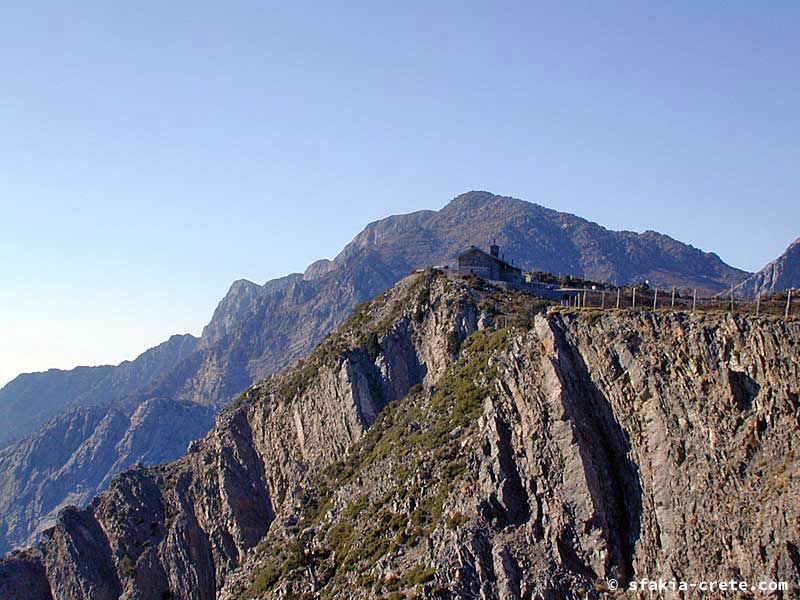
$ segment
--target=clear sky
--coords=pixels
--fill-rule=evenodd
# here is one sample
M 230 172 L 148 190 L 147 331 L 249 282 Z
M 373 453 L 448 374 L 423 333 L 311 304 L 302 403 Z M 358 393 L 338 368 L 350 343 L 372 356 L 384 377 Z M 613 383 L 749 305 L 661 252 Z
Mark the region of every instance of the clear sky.
M 733 266 L 755 270 L 780 253 L 800 232 L 800 2 L 363 2 L 87 2 L 8 2 L 0 20 L 0 385 L 21 371 L 119 362 L 179 331 L 198 333 L 233 280 L 244 277 L 259 282 L 303 268 L 314 259 L 332 256 L 369 221 L 394 213 L 440 207 L 463 190 L 486 189 L 575 213 L 615 229 L 655 229 L 718 254 Z

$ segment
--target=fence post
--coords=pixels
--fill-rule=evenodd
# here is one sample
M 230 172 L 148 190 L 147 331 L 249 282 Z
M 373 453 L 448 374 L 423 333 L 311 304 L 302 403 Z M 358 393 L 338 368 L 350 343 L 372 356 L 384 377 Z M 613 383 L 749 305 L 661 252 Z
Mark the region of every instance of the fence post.
M 632 294 L 632 308 L 635 308 L 636 302 L 636 289 L 634 286 Z
M 731 313 L 733 314 L 735 313 L 734 294 L 734 287 L 732 283 L 731 286 Z
M 760 306 L 760 292 L 757 292 L 756 305 L 756 311 L 755 316 L 759 318 Z
M 791 289 L 789 289 L 787 295 L 787 302 L 785 312 L 785 318 L 788 318 L 790 310 L 791 296 Z
M 673 285 L 671 296 L 671 300 L 670 309 L 673 310 L 674 310 L 675 297 L 675 288 Z
M 692 312 L 694 313 L 696 309 L 696 302 L 697 292 L 696 288 L 694 288 L 693 293 L 693 297 Z
M 604 310 L 605 306 L 605 291 L 603 288 L 601 296 L 601 310 Z
M 617 290 L 616 309 L 618 309 L 620 308 L 620 289 L 619 286 Z
M 584 308 L 587 306 L 587 292 L 584 288 L 582 303 L 582 304 Z
M 654 293 L 653 310 L 655 311 L 657 307 L 657 288 L 658 287 L 654 288 Z

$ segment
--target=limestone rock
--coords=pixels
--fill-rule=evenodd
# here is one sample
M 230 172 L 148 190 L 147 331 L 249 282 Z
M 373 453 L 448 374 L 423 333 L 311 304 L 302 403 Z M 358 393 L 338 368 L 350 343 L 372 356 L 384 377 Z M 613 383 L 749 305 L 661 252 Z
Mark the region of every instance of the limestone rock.
M 328 597 L 371 598 L 402 592 L 425 598 L 600 598 L 608 578 L 671 577 L 692 581 L 731 579 L 788 581 L 797 592 L 800 496 L 797 460 L 800 326 L 797 322 L 711 315 L 610 311 L 599 316 L 555 311 L 498 331 L 491 323 L 492 314 L 525 300 L 491 288 L 475 289 L 429 272 L 412 276 L 360 309 L 306 359 L 252 387 L 220 415 L 213 430 L 180 459 L 165 466 L 128 470 L 84 510 L 65 510 L 37 548 L 0 560 L 0 584 L 58 598 L 286 598 L 323 593 Z

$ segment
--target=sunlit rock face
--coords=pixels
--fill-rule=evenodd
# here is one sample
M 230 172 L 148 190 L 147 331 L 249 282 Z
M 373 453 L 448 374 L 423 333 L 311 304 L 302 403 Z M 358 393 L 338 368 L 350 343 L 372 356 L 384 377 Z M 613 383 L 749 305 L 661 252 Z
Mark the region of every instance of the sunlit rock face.
M 360 309 L 306 359 L 252 387 L 220 414 L 215 427 L 182 458 L 162 467 L 129 469 L 84 510 L 64 510 L 36 548 L 0 560 L 0 595 L 4 598 L 192 598 L 383 597 L 395 592 L 434 598 L 599 598 L 606 581 L 662 576 L 690 580 L 727 579 L 796 581 L 800 514 L 797 459 L 800 323 L 738 317 L 616 311 L 543 312 L 533 297 L 468 284 L 428 272 L 411 276 Z
M 753 297 L 759 294 L 767 294 L 780 291 L 800 288 L 800 238 L 797 238 L 786 250 L 782 255 L 745 280 L 735 288 L 735 294 L 747 297 Z

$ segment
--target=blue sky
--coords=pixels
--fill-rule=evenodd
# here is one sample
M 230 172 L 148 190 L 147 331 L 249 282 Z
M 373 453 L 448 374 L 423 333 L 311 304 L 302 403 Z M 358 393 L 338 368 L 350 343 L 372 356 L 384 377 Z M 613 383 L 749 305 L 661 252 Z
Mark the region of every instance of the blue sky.
M 177 332 L 199 332 L 232 280 L 244 277 L 260 282 L 304 267 L 316 258 L 333 256 L 365 223 L 392 213 L 439 207 L 464 190 L 485 189 L 575 213 L 614 229 L 655 229 L 718 254 L 730 264 L 754 271 L 800 235 L 797 192 L 800 182 L 800 4 L 793 2 L 548 3 L 88 2 L 5 3 L 0 20 L 0 384 L 21 371 L 121 361 Z

